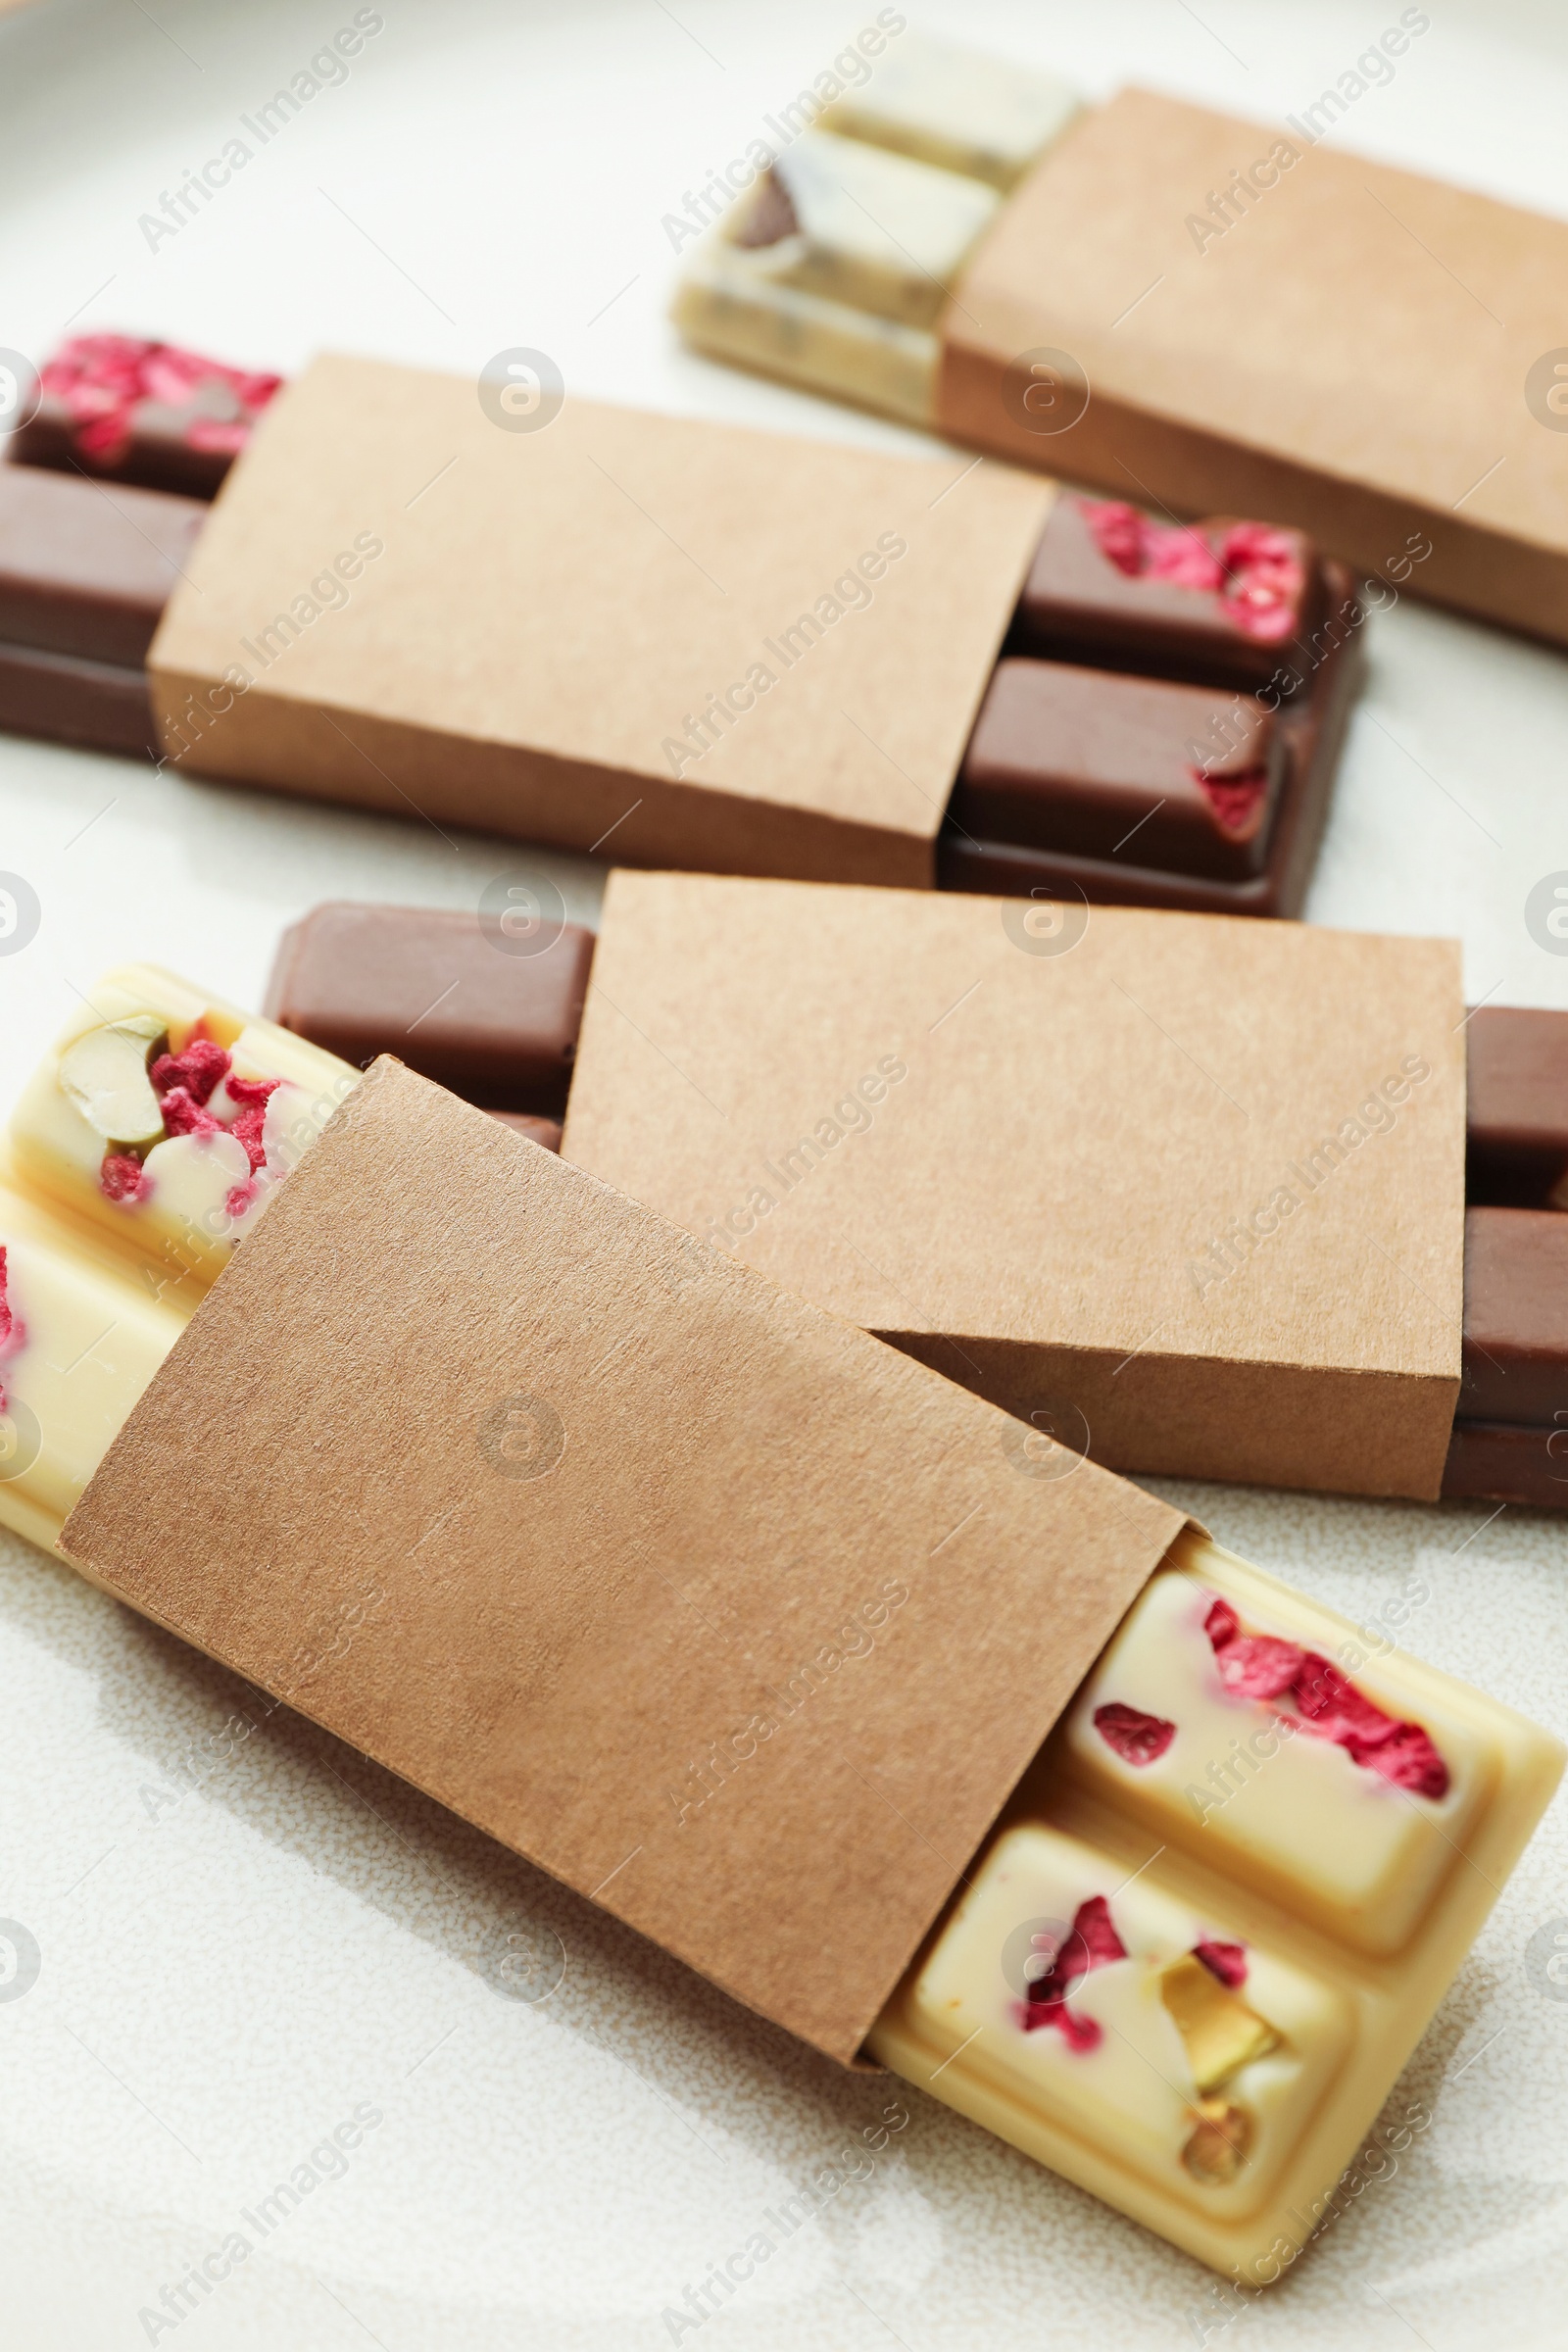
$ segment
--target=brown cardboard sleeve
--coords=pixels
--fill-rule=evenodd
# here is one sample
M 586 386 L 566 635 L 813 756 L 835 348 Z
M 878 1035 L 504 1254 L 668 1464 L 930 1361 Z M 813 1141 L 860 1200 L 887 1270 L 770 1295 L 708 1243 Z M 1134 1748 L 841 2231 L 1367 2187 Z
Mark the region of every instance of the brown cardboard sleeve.
M 508 432 L 484 414 L 472 382 L 362 360 L 321 358 L 276 398 L 224 485 L 149 656 L 152 696 L 167 755 L 196 771 L 589 851 L 611 835 L 619 860 L 929 886 L 935 834 L 1053 492 L 1048 484 L 1004 468 L 895 458 L 569 399 L 540 430 Z M 689 725 L 728 696 L 707 750 Z
M 1178 1512 L 1093 1467 L 1019 1441 L 1016 1423 L 867 1335 L 695 1245 L 662 1219 L 386 1059 L 339 1112 L 201 1307 L 71 1517 L 63 1548 L 110 1591 L 375 1757 L 833 2057 L 848 2062 L 1059 1710 L 1182 1523 Z M 192 1508 L 194 1447 L 207 1471 Z
M 939 416 L 956 438 L 1140 502 L 1188 512 L 1260 515 L 1304 526 L 1335 554 L 1473 614 L 1568 643 L 1568 440 L 1544 406 L 1554 358 L 1568 360 L 1561 292 L 1568 275 L 1568 225 L 1310 140 L 1311 123 L 1269 128 L 1134 88 L 1078 122 L 1008 201 L 966 272 L 946 319 Z M 1026 429 L 1020 356 L 1066 352 L 1089 379 L 1090 401 L 1079 421 L 1056 433 Z M 1233 203 L 1228 227 L 1207 220 L 1209 201 L 1263 158 L 1276 182 Z M 1033 424 L 1049 424 L 1078 403 L 1042 408 L 1037 395 Z M 1298 151 L 1287 169 L 1267 161 L 1277 140 Z M 1426 538 L 1432 554 L 1410 566 L 1407 548 Z
M 863 1325 L 1116 1468 L 1371 1494 L 1437 1496 L 1458 1391 L 1463 1257 L 1464 1069 L 1459 954 L 1451 943 L 1136 909 L 1034 907 L 1028 902 L 617 872 L 609 888 L 563 1147 L 568 1156 L 796 1291 Z

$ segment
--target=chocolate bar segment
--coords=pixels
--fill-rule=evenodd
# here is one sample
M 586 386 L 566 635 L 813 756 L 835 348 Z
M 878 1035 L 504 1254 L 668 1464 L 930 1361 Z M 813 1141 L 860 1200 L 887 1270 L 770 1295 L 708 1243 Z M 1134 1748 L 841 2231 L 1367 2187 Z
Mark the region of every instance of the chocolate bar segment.
M 1288 762 L 1284 739 L 1273 717 L 1254 698 L 1225 697 L 1207 689 L 1034 660 L 1008 659 L 999 663 L 979 715 L 949 811 L 955 824 L 975 836 L 1108 859 L 1136 839 L 1136 861 L 1186 873 L 1231 878 L 1254 875 L 1264 861 L 1270 820 Z
M 1462 1418 L 1568 1429 L 1568 1218 L 1552 1210 L 1481 1206 L 1466 1209 L 1463 1376 L 1460 1412 Z
M 1147 848 L 1150 826 L 1116 837 L 1108 819 L 1098 827 L 1100 838 L 1110 835 L 1109 851 L 1089 852 L 1057 835 L 1030 842 L 967 815 L 962 784 L 956 792 L 937 847 L 940 887 L 1007 896 L 1032 896 L 1232 914 L 1295 916 L 1302 906 L 1326 817 L 1343 738 L 1362 670 L 1360 604 L 1348 568 L 1329 560 L 1322 564 L 1323 615 L 1306 644 L 1287 648 L 1278 675 L 1255 703 L 1270 717 L 1283 771 L 1273 792 L 1260 860 L 1252 870 L 1178 869 L 1172 859 L 1162 863 Z M 1234 732 L 1238 697 L 1222 694 L 1209 700 Z M 1107 694 L 1128 683 L 1118 668 L 1090 672 Z
M 0 643 L 0 730 L 122 756 L 157 758 L 160 750 L 143 670 Z
M 35 416 L 11 438 L 10 457 L 23 465 L 82 472 L 130 484 L 210 501 L 282 379 L 274 374 L 238 369 L 169 344 L 115 334 L 91 334 L 72 339 L 44 366 L 40 379 L 42 396 Z
M 586 928 L 570 924 L 539 937 L 538 952 L 513 954 L 492 943 L 474 914 L 333 902 L 316 908 L 284 937 L 266 1000 L 270 1018 L 362 1066 L 383 1051 L 482 1106 L 559 1117 L 564 1112 L 595 942 Z
M 0 643 L 140 669 L 169 597 L 186 567 L 207 511 L 198 501 L 141 489 L 110 488 L 27 466 L 0 466 Z
M 1561 1510 L 1568 1506 L 1568 1216 L 1557 1210 L 1482 1204 L 1467 1207 L 1465 1224 L 1464 1325 L 1461 1395 L 1442 1489 L 1446 1498 L 1484 1498 Z
M 1467 1199 L 1471 1203 L 1568 1209 L 1568 1012 L 1482 1005 L 1467 1021 Z
M 1020 598 L 1015 632 L 1020 650 L 1255 692 L 1267 686 L 1295 644 L 1314 627 L 1322 592 L 1321 563 L 1305 534 L 1256 521 L 1205 520 L 1188 524 L 1150 517 L 1129 505 L 1063 494 L 1056 500 Z

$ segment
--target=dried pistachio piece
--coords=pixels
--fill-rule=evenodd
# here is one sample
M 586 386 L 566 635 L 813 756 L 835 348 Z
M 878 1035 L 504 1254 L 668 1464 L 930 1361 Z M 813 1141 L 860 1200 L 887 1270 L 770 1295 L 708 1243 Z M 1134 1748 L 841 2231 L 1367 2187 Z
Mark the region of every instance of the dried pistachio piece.
M 86 1031 L 67 1048 L 60 1060 L 59 1086 L 96 1133 L 109 1144 L 131 1150 L 149 1147 L 164 1133 L 165 1118 L 149 1077 L 149 1065 L 167 1047 L 167 1024 L 156 1014 L 138 1014 Z
M 1281 2038 L 1274 2029 L 1221 1981 L 1195 1953 L 1189 1953 L 1162 1973 L 1161 1995 L 1182 2035 L 1199 2093 L 1208 2094 L 1245 2065 L 1278 2046 Z
M 1226 2186 L 1237 2179 L 1249 2160 L 1253 2136 L 1253 2119 L 1247 2109 L 1219 2098 L 1204 2098 L 1199 2102 L 1199 2123 L 1182 2149 L 1182 2163 L 1191 2176 L 1203 2186 Z

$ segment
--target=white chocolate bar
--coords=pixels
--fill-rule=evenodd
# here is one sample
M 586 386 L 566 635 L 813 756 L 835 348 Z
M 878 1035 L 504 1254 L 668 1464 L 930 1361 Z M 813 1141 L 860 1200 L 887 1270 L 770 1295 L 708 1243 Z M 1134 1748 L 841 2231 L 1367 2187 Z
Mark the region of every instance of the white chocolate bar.
M 276 1188 L 361 1076 L 335 1056 L 153 967 L 129 966 L 108 974 L 52 1048 L 24 1091 L 6 1135 L 0 1212 L 0 1522 L 51 1546 L 74 1501 L 203 1296 Z
M 716 231 L 695 252 L 676 296 L 671 316 L 689 342 L 726 361 L 925 426 L 933 419 L 940 350 L 937 335 L 785 285 L 757 267 L 758 257 L 735 247 Z
M 1001 192 L 1008 191 L 1080 111 L 1079 94 L 1055 76 L 1026 71 L 1007 61 L 951 46 L 906 31 L 891 42 L 865 83 L 832 102 L 818 119 L 821 127 L 990 184 Z
M 924 425 L 934 419 L 942 313 L 1005 192 L 1055 138 L 1077 111 L 1074 95 L 1055 80 L 905 34 L 880 57 L 867 82 L 831 102 L 813 126 L 793 139 L 694 250 L 671 308 L 675 322 L 691 344 L 713 355 Z
M 1488 1914 L 1562 1774 L 1562 1746 L 1507 1708 L 1401 1653 L 1370 1660 L 1353 1628 L 1190 1531 L 1135 1603 L 1009 1808 L 1007 1820 L 879 2020 L 867 2046 L 882 2062 L 1222 2271 L 1269 2283 L 1322 2225 L 1342 2177 Z M 1319 1727 L 1248 1747 L 1264 1715 L 1271 1725 L 1300 1715 Z M 1233 1763 L 1236 1720 L 1255 1770 Z

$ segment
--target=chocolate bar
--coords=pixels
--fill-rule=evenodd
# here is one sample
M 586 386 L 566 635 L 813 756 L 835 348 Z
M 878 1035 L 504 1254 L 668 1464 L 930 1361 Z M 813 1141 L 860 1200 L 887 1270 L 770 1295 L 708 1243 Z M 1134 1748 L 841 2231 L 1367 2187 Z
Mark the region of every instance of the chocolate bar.
M 0 466 L 0 725 L 127 755 L 153 750 L 153 730 L 143 664 L 167 598 L 185 567 L 207 509 L 195 500 L 139 488 L 103 486 L 29 466 Z
M 1467 1200 L 1473 1204 L 1568 1209 L 1568 1012 L 1482 1005 L 1467 1020 Z
M 214 1280 L 361 1074 L 327 1054 L 153 966 L 126 966 L 101 979 L 23 1093 L 7 1132 L 0 1173 L 0 1520 L 47 1546 L 113 1438 Z
M 870 2037 L 871 2054 L 939 2097 L 1227 2270 L 1269 2245 L 1276 2278 L 1320 2225 L 1346 2160 L 1457 1967 L 1494 1891 L 1478 1878 L 1494 1804 L 1538 1814 L 1562 1769 L 1558 1743 L 1492 1700 L 1402 1655 L 1371 1659 L 1347 1624 L 1192 1532 L 1179 1539 L 1079 1690 L 952 1910 L 921 1952 Z
M 263 411 L 283 382 L 276 374 L 239 369 L 166 343 L 101 332 L 71 339 L 47 362 L 40 374 L 41 397 L 34 415 L 12 435 L 8 454 L 15 463 L 71 471 L 204 500 L 213 498 Z
M 1444 1484 L 1445 1496 L 1487 1498 L 1556 1509 L 1568 1508 L 1568 1216 L 1558 1210 L 1481 1205 L 1466 1209 L 1464 1339 L 1461 1396 Z
M 1444 1478 L 1445 1496 L 1568 1509 L 1568 1013 L 1504 1006 L 1482 1006 L 1468 1014 L 1464 1336 L 1461 1395 Z
M 1321 560 L 1303 535 L 1260 523 L 1212 520 L 1189 526 L 1157 521 L 1123 504 L 1063 495 L 1056 500 L 1020 598 L 1007 647 L 983 702 L 937 848 L 940 882 L 950 888 L 1267 915 L 1298 913 L 1326 817 L 1344 729 L 1359 675 L 1361 609 L 1346 567 Z
M 963 1888 L 870 2029 L 870 2054 L 1219 2269 L 1295 2259 L 1489 1912 L 1561 1774 L 1559 1744 L 1506 1708 L 1409 1658 L 1347 1647 L 1354 1629 L 1189 1530 L 1172 1544 L 1139 1520 L 1140 1574 L 1160 1563 L 1057 1719 L 978 1860 L 959 1873 Z M 134 967 L 92 992 L 107 1020 L 71 1026 L 28 1089 L 11 1137 L 19 1193 L 0 1194 L 0 1518 L 46 1542 L 155 1374 L 215 1267 L 205 1260 L 156 1298 L 137 1276 L 171 1141 L 218 1154 L 220 1134 L 262 1145 L 285 1089 L 318 1080 L 334 1104 L 355 1091 L 358 1075 L 167 975 Z M 443 1136 L 489 1157 L 416 1079 L 381 1068 L 333 1133 L 352 1219 L 415 1197 L 415 1250 L 451 1198 Z M 429 1642 L 441 1690 L 466 1692 L 458 1620 L 484 1609 L 483 1552 L 467 1547 L 447 1579 L 394 1588 L 417 1621 L 341 1684 L 315 1684 L 307 1710 L 341 1731 L 368 1674 L 378 1690 L 424 1690 Z M 560 1842 L 561 1821 L 582 1815 L 581 1770 L 536 1769 L 508 1813 L 427 1765 L 388 1714 L 373 1741 L 389 1762 L 444 1788 L 571 1882 L 601 1891 Z M 541 1396 L 512 1395 L 480 1422 L 478 1515 L 493 1476 L 552 1476 L 563 1455 L 592 1482 L 604 1438 L 571 1407 L 571 1438 Z M 601 1680 L 621 1671 L 625 1618 L 596 1624 L 597 1663 L 514 1687 L 505 1607 L 492 1619 L 484 1692 L 515 1721 L 523 1687 L 567 1729 L 588 1723 Z M 681 1271 L 679 1239 L 632 1204 L 562 1169 L 528 1213 L 554 1219 L 558 1196 L 589 1197 L 595 1223 L 562 1228 L 612 1251 L 611 1274 L 640 1280 L 650 1246 Z M 228 1378 L 276 1265 L 267 1254 L 300 1191 L 221 1287 L 184 1351 Z M 282 1395 L 314 1383 L 317 1438 L 332 1455 L 333 1318 L 364 1316 L 379 1253 L 327 1287 Z M 670 1705 L 665 1673 L 645 1699 L 634 1663 L 612 1782 L 627 1825 L 647 1822 L 638 1773 Z M 106 1146 L 154 1178 L 150 1200 L 115 1190 L 117 1223 L 85 1224 Z M 221 1595 L 203 1591 L 191 1615 L 162 1588 L 160 1613 L 234 1663 Z M 578 1489 L 564 1480 L 539 1505 L 553 1530 L 525 1566 L 564 1574 Z M 1084 1546 L 1066 1565 L 1091 1583 L 1105 1572 L 1102 1512 L 1075 1505 L 1045 1520 Z M 891 1580 L 838 1639 L 865 1656 L 897 1609 L 922 1616 L 907 1583 Z M 625 1544 L 645 1555 L 647 1528 L 620 1529 L 591 1482 L 612 1590 Z M 833 1848 L 830 1807 L 821 1873 L 849 1902 L 862 1830 Z M 534 1312 L 531 1343 L 581 1332 L 581 1294 Z M 142 1422 L 138 1476 L 165 1456 L 175 1388 Z M 718 1329 L 778 1316 L 726 1273 Z M 266 1446 L 276 1442 L 276 1385 L 240 1366 Z M 766 1577 L 741 1605 L 740 1633 L 764 1639 L 778 1592 Z M 663 1498 L 681 1543 L 702 1504 L 673 1473 Z M 1031 1490 L 995 1467 L 999 1522 Z M 714 1793 L 695 1769 L 672 1837 Z M 285 1603 L 327 1598 L 307 1560 Z M 880 1846 L 878 1894 L 899 1900 L 897 1862 Z M 755 1715 L 737 1760 L 781 1728 Z M 425 1521 L 416 1483 L 403 1481 L 395 1507 Z M 283 1496 L 286 1559 L 299 1560 L 298 1525 Z M 409 1135 L 379 1202 L 363 1200 Z M 430 1148 L 438 1181 L 419 1192 L 421 1147 Z M 669 1912 L 661 1933 L 679 1949 L 684 1922 Z M 415 1684 L 403 1680 L 410 1641 L 421 1661 Z M 1123 1490 L 1125 1511 L 1158 1507 Z M 201 1095 L 212 1123 L 188 1123 Z M 781 1718 L 805 1701 L 774 1694 Z
M 922 39 L 883 13 L 856 43 L 861 77 L 827 100 L 803 92 L 801 106 L 813 120 L 781 140 L 740 199 L 695 249 L 675 300 L 674 319 L 696 348 L 924 424 L 934 418 L 940 347 L 936 322 L 966 262 L 995 217 L 1002 194 L 1015 185 L 1078 112 L 1077 96 L 1054 78 Z
M 505 908 L 492 924 L 460 912 L 330 902 L 312 910 L 281 942 L 265 1001 L 268 1018 L 361 1067 L 386 1052 L 482 1107 L 535 1115 L 559 1139 L 593 955 L 594 935 L 579 925 L 543 923 L 522 908 Z M 535 1142 L 547 1136 L 519 1125 Z

